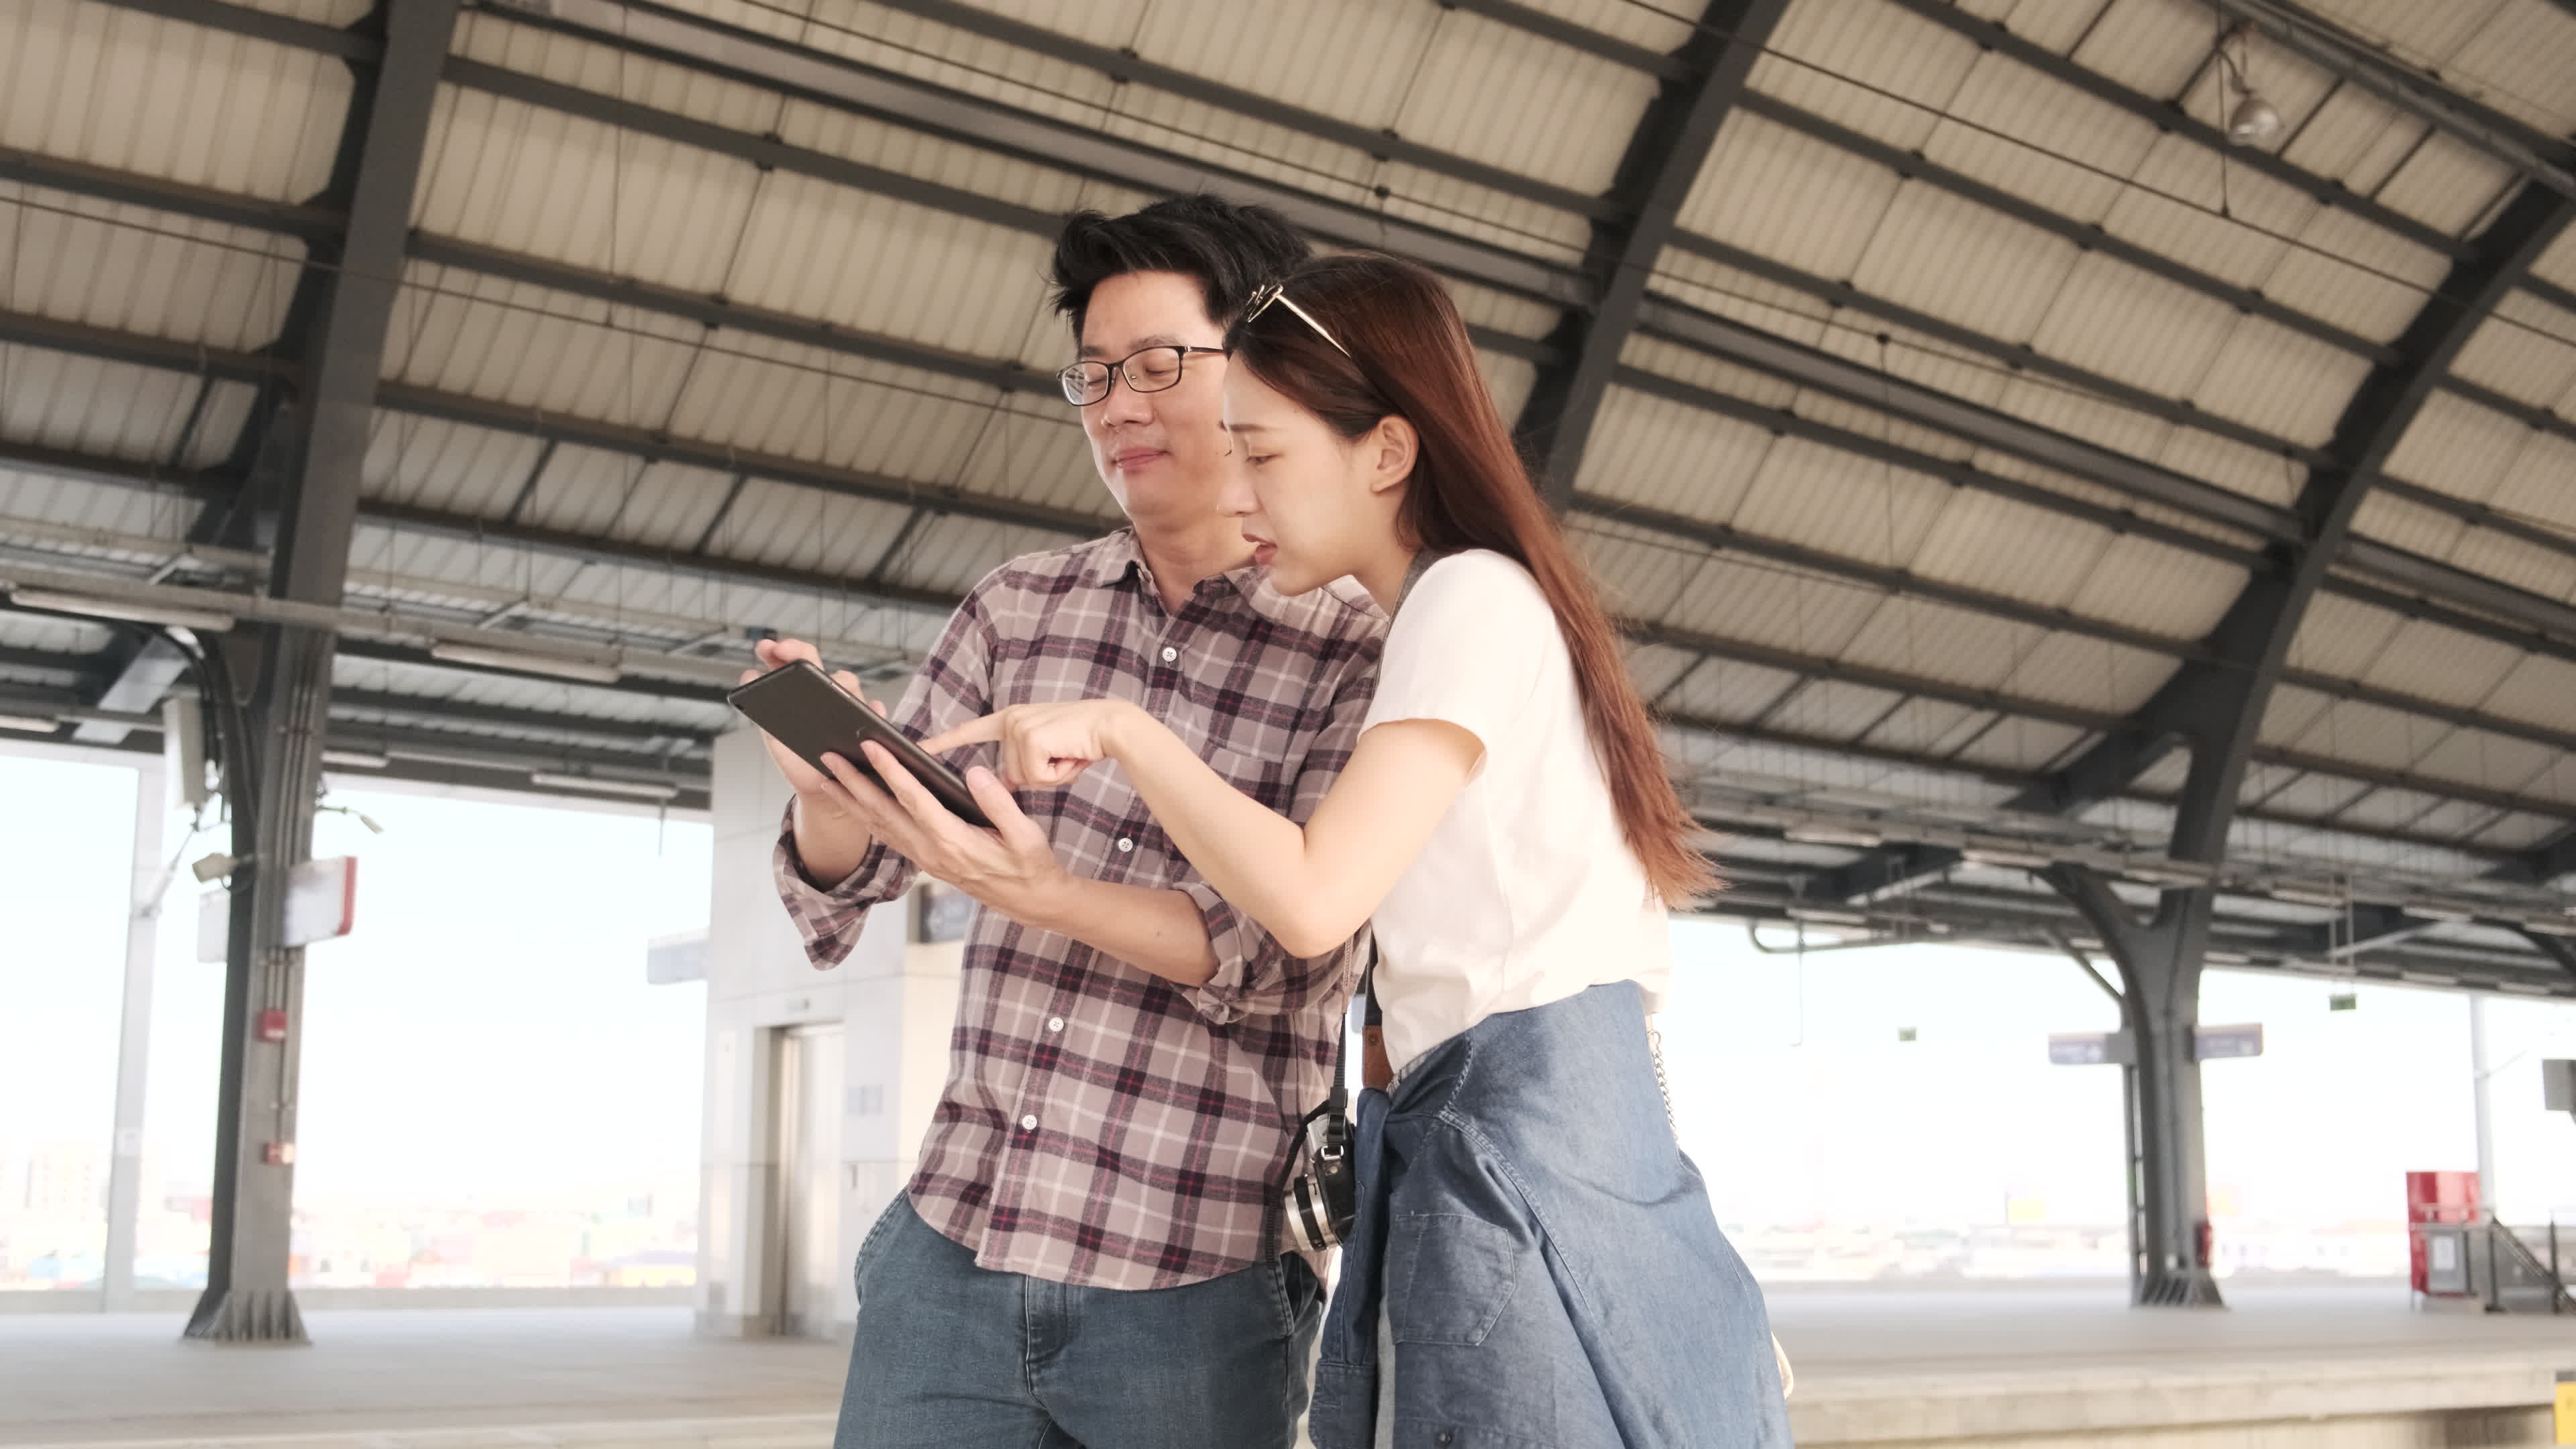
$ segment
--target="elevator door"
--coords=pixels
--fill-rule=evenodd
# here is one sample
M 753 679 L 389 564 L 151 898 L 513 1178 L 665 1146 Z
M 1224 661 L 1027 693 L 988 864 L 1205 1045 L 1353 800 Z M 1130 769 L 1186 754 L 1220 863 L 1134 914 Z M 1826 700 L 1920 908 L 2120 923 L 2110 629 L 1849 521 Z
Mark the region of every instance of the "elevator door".
M 841 1242 L 841 1163 L 843 1032 L 838 1024 L 790 1028 L 781 1034 L 779 1064 L 780 1222 L 777 1332 L 789 1336 L 832 1337 L 845 1265 Z

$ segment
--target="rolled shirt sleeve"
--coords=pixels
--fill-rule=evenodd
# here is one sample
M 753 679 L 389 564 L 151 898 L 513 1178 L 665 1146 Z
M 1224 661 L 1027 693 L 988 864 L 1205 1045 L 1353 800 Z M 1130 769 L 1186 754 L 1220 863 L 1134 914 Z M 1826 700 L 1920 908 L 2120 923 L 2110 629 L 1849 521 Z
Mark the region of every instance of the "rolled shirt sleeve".
M 914 881 L 918 868 L 880 841 L 874 842 L 848 877 L 827 885 L 813 881 L 798 853 L 794 835 L 794 803 L 790 802 L 773 855 L 773 875 L 782 903 L 799 932 L 810 964 L 817 970 L 838 967 L 859 941 L 869 909 L 904 894 Z M 889 718 L 907 734 L 918 740 L 989 713 L 993 638 L 983 595 L 994 579 L 988 576 L 955 611 Z

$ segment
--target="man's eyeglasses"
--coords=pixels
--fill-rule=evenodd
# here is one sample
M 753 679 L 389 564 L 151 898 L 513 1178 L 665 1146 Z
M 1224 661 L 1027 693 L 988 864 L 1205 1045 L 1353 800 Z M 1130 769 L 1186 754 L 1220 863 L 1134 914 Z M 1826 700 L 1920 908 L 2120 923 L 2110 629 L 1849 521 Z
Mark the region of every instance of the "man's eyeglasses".
M 1223 355 L 1224 349 L 1204 346 L 1161 345 L 1144 348 L 1115 363 L 1092 360 L 1079 361 L 1062 369 L 1056 376 L 1066 401 L 1078 407 L 1095 404 L 1107 398 L 1114 376 L 1124 380 L 1131 391 L 1142 394 L 1170 389 L 1181 381 L 1186 357 L 1195 354 Z

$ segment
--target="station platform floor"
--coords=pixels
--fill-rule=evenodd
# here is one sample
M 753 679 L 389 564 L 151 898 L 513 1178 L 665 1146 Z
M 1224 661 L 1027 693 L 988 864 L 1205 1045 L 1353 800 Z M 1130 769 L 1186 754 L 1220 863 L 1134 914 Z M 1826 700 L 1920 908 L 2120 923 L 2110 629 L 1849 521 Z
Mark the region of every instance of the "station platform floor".
M 699 1339 L 686 1309 L 659 1308 L 342 1310 L 309 1312 L 310 1348 L 235 1348 L 183 1342 L 176 1315 L 0 1315 L 0 1445 L 186 1444 L 194 1449 L 475 1449 L 490 1445 L 660 1449 L 824 1449 L 847 1355 L 828 1342 Z M 2527 1435 L 2557 1370 L 2576 1370 L 2576 1318 L 2413 1312 L 2398 1284 L 2235 1285 L 2228 1313 L 2129 1310 L 2119 1287 L 1775 1288 L 1774 1323 L 1799 1372 L 1793 1411 L 1801 1443 L 2110 1442 L 2159 1424 L 2385 1418 L 2420 1411 L 2510 1410 L 2514 1424 L 2474 1443 L 2550 1443 Z

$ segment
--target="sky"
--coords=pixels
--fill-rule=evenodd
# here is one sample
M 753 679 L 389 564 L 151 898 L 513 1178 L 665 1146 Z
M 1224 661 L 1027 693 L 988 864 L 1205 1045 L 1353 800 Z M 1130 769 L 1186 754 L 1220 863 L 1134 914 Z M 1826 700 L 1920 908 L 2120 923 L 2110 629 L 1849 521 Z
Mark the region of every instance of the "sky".
M 299 1195 L 392 1198 L 469 1194 L 520 1201 L 605 1192 L 689 1191 L 697 1178 L 704 986 L 647 986 L 643 958 L 652 937 L 705 925 L 712 832 L 707 825 L 634 812 L 503 804 L 381 788 L 337 788 L 326 802 L 362 811 L 385 828 L 380 836 L 337 812 L 319 817 L 315 854 L 359 857 L 355 932 L 307 951 L 297 1176 Z M 67 1137 L 106 1140 L 112 1119 L 133 771 L 0 754 L 0 921 L 0 990 L 25 1009 L 0 1013 L 0 1160 Z M 182 867 L 160 919 L 146 1113 L 146 1153 L 155 1182 L 210 1177 L 223 967 L 194 960 L 200 887 Z M 225 843 L 216 830 L 183 852 L 191 860 Z M 175 816 L 164 858 L 177 854 L 187 821 Z
M 697 1168 L 704 987 L 644 984 L 646 942 L 706 922 L 711 833 L 704 823 L 341 783 L 330 798 L 382 823 L 380 836 L 340 813 L 321 816 L 316 852 L 360 857 L 356 933 L 308 953 L 297 1191 L 308 1198 L 470 1200 L 490 1204 L 690 1190 Z M 1662 1035 L 1682 1132 L 1729 1223 L 2000 1222 L 2009 1199 L 2037 1200 L 2052 1221 L 2115 1224 L 2121 1214 L 2119 1072 L 2047 1064 L 2049 1033 L 2111 1029 L 2115 1007 L 2073 964 L 2053 955 L 1933 946 L 1765 955 L 1738 925 L 1677 923 L 1678 972 Z M 2310 1226 L 2398 1218 L 2406 1170 L 2474 1168 L 2466 998 L 2454 994 L 2259 973 L 2210 973 L 2202 1020 L 2263 1024 L 2266 1056 L 2204 1067 L 2211 1188 L 2247 1218 Z M 112 1115 L 134 772 L 23 751 L 0 761 L 0 1164 L 57 1140 L 107 1142 Z M 198 886 L 182 869 L 160 920 L 145 1139 L 154 1185 L 208 1178 L 222 968 L 193 960 Z M 2501 1205 L 2521 1221 L 2576 1211 L 2576 1122 L 2540 1108 L 2539 1059 L 2576 1055 L 2576 1007 L 2504 998 L 2489 1005 Z M 2330 1012 L 2329 994 L 2357 988 L 2358 1010 Z

